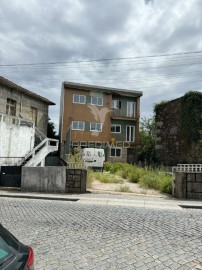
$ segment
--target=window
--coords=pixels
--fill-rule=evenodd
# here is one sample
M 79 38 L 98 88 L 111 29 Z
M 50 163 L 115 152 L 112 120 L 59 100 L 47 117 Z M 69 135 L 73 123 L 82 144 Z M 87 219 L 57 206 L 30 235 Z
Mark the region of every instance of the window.
M 10 115 L 11 116 L 15 116 L 16 114 L 16 101 L 13 100 L 8 98 L 7 100 L 6 109 L 6 114 Z
M 119 100 L 112 100 L 112 108 L 115 109 L 121 109 L 121 101 Z
M 31 107 L 31 114 L 32 120 L 35 124 L 36 127 L 37 125 L 37 109 L 33 107 Z
M 90 130 L 93 131 L 101 132 L 102 130 L 102 123 L 90 123 Z
M 79 95 L 73 94 L 73 103 L 85 104 L 86 102 L 86 96 L 82 95 Z
M 134 142 L 135 140 L 135 126 L 127 126 L 126 129 L 126 141 L 130 142 Z
M 118 125 L 114 124 L 112 125 L 111 126 L 111 132 L 114 133 L 121 133 L 121 125 Z
M 103 98 L 101 97 L 97 97 L 93 96 L 92 98 L 91 96 L 91 104 L 94 105 L 102 106 L 103 104 Z
M 122 149 L 120 148 L 110 148 L 110 156 L 113 157 L 121 157 L 122 153 Z
M 84 130 L 85 126 L 85 123 L 81 121 L 72 121 L 72 130 Z
M 136 103 L 134 102 L 127 102 L 127 116 L 131 117 L 135 117 L 135 115 Z

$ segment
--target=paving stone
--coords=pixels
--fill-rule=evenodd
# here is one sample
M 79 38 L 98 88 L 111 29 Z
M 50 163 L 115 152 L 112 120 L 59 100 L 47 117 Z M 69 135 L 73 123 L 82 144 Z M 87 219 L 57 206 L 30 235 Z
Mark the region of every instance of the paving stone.
M 202 243 L 201 239 L 202 231 L 202 210 L 192 209 L 165 209 L 118 206 L 81 204 L 78 202 L 35 200 L 15 198 L 0 198 L 0 222 L 14 234 L 20 241 L 33 247 L 35 255 L 35 270 L 69 270 L 80 269 L 89 270 L 93 269 L 106 270 L 120 269 L 155 270 L 175 270 L 202 269 Z M 105 197 L 110 199 L 110 194 Z

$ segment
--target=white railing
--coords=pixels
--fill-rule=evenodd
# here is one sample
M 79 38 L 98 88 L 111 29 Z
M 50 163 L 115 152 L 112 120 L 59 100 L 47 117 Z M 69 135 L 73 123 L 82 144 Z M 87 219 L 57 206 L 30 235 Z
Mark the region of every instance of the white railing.
M 1 113 L 0 114 L 0 122 L 3 122 L 14 125 L 25 126 L 32 128 L 35 128 L 35 135 L 39 138 L 41 142 L 27 154 L 23 157 L 14 157 L 8 158 L 10 157 L 4 157 L 0 159 L 0 164 L 10 165 L 14 165 L 21 166 L 19 165 L 30 166 L 36 166 L 40 164 L 50 152 L 58 151 L 58 149 L 59 141 L 55 139 L 50 139 L 46 137 L 43 133 L 36 128 L 34 123 L 28 120 L 22 118 L 11 116 Z
M 87 169 L 87 166 L 85 162 L 67 162 L 67 168 L 72 169 Z
M 39 130 L 35 127 L 35 134 L 42 142 L 45 138 L 46 140 L 46 135 L 44 134 Z
M 46 138 L 38 145 L 27 154 L 24 159 L 25 161 L 24 167 L 33 166 L 33 167 L 39 165 L 49 153 L 53 152 L 58 150 L 59 141 L 55 139 L 52 139 Z M 27 159 L 27 163 L 26 161 Z
M 30 121 L 23 118 L 16 117 L 8 115 L 1 113 L 0 114 L 0 122 L 4 122 L 10 124 L 18 125 L 23 126 L 27 126 L 33 128 L 35 126 L 33 122 Z
M 202 164 L 179 164 L 175 167 L 172 167 L 172 173 L 179 172 L 194 173 L 202 173 Z

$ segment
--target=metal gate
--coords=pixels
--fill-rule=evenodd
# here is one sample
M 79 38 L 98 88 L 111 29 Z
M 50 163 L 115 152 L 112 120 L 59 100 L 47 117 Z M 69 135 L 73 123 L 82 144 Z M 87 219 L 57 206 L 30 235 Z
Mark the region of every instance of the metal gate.
M 9 187 L 21 187 L 21 166 L 1 166 L 0 173 L 0 186 Z

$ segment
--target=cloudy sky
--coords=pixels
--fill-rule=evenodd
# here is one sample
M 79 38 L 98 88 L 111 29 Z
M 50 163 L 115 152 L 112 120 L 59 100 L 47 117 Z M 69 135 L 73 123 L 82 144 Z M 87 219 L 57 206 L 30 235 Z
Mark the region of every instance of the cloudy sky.
M 57 105 L 50 108 L 50 117 L 58 127 L 60 90 L 63 81 L 68 81 L 144 91 L 141 103 L 141 117 L 148 117 L 152 115 L 153 105 L 163 100 L 168 100 L 176 98 L 182 95 L 190 89 L 202 91 L 202 81 L 201 77 L 202 71 L 202 0 L 154 0 L 145 5 L 145 0 L 56 0 L 52 1 L 44 0 L 0 0 L 0 75 L 28 89 L 54 101 Z

